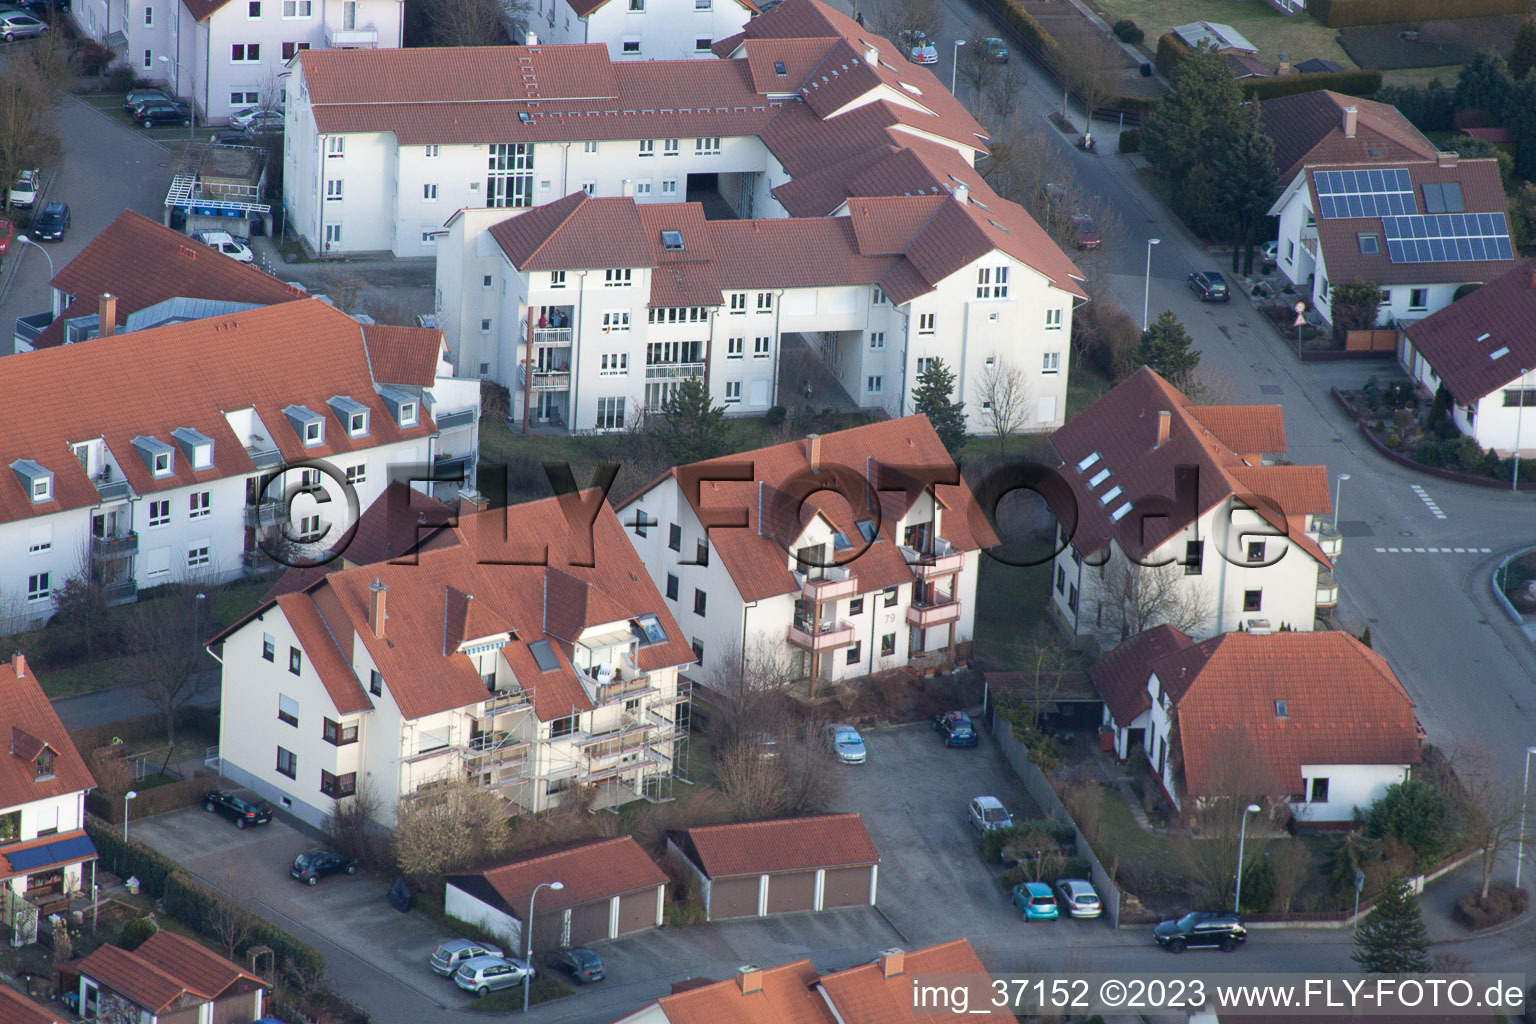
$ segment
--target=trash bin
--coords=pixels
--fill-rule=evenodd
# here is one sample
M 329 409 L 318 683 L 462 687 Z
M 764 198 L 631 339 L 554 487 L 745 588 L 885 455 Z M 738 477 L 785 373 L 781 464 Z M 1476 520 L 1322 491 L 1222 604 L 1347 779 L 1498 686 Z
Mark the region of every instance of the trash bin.
M 1140 72 L 1142 77 L 1152 78 L 1153 71 L 1153 67 L 1151 63 L 1147 62 L 1142 62 L 1140 66 Z

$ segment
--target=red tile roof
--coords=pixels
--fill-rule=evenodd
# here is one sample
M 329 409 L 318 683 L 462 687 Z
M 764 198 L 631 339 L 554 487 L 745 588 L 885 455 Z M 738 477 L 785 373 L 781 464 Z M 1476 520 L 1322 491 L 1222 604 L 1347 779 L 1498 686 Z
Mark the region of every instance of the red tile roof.
M 64 1019 L 46 1007 L 24 996 L 8 986 L 0 984 L 0 1024 L 64 1024 Z
M 181 0 L 182 4 L 193 17 L 195 21 L 202 22 L 216 12 L 229 4 L 232 0 Z
M 379 383 L 431 388 L 436 378 L 439 361 L 443 355 L 445 344 L 442 331 L 435 328 L 424 328 L 377 324 L 365 324 L 362 329 L 374 378 Z
M 1408 338 L 1433 369 L 1459 404 L 1470 404 L 1518 379 L 1522 370 L 1536 369 L 1536 259 L 1523 263 L 1448 306 L 1406 328 Z M 1508 349 L 1496 359 L 1489 357 L 1503 349 Z
M 111 945 L 102 945 L 78 963 L 80 973 L 157 1015 L 183 1002 L 195 1003 L 199 1000 L 176 978 L 154 965 L 142 960 L 133 953 Z
M 491 234 L 511 262 L 521 270 L 530 271 L 655 266 L 656 262 L 632 197 L 593 198 L 581 189 L 560 200 L 528 210 L 490 227 Z
M 172 298 L 185 297 L 269 305 L 303 298 L 303 293 L 254 267 L 229 258 L 131 210 L 120 214 L 54 276 L 52 286 L 75 297 L 69 308 L 34 340 L 33 347 L 39 349 L 63 344 L 65 319 L 96 313 L 99 294 L 106 292 L 117 297 L 116 318 L 121 327 L 130 314 Z
M 1095 662 L 1088 671 L 1090 679 L 1110 710 L 1116 724 L 1122 728 L 1128 727 L 1135 718 L 1151 708 L 1147 685 L 1151 670 L 1149 664 L 1164 655 L 1185 649 L 1195 643 L 1188 635 L 1172 626 L 1163 624 L 1137 634 L 1121 642 Z
M 669 831 L 668 836 L 711 878 L 879 863 L 879 856 L 858 814 L 846 813 L 710 826 Z
M 1283 189 L 1306 164 L 1371 163 L 1378 165 L 1412 159 L 1435 159 L 1437 148 L 1393 106 L 1325 90 L 1317 90 L 1264 100 L 1260 105 L 1261 126 L 1274 142 L 1276 164 Z M 1343 128 L 1344 108 L 1352 106 L 1358 110 L 1355 137 L 1345 138 Z
M 1187 406 L 1188 412 L 1214 435 L 1218 441 L 1234 452 L 1245 455 L 1282 454 L 1285 450 L 1285 434 L 1282 408 L 1277 405 L 1225 405 L 1221 406 Z
M 734 979 L 709 983 L 661 997 L 653 1004 L 661 1009 L 670 1024 L 837 1024 L 825 1004 L 812 988 L 819 974 L 808 959 L 762 970 L 758 978 L 762 990 L 744 994 L 739 981 Z
M 25 663 L 25 657 L 13 656 L 0 663 L 0 729 L 7 725 L 20 730 L 46 744 L 55 752 L 52 778 L 38 779 L 34 759 L 0 750 L 0 807 L 14 807 L 37 800 L 92 789 L 96 783 L 42 689 L 33 669 Z
M 1185 790 L 1192 796 L 1217 795 L 1233 752 L 1241 750 L 1261 774 L 1268 795 L 1282 796 L 1302 791 L 1302 764 L 1377 765 L 1415 764 L 1420 758 L 1414 704 L 1382 656 L 1341 631 L 1287 632 L 1264 634 L 1228 633 L 1155 659 L 1150 666 L 1174 706 L 1182 755 Z M 1286 715 L 1277 714 L 1276 700 L 1284 700 Z
M 154 934 L 133 951 L 132 955 L 173 977 L 191 993 L 215 1000 L 238 983 L 244 982 L 241 992 L 267 985 L 263 980 L 191 939 L 162 929 Z
M 526 918 L 529 898 L 536 886 L 549 881 L 563 882 L 562 890 L 541 890 L 535 911 L 547 913 L 666 884 L 667 876 L 630 836 L 623 836 L 532 854 L 471 873 L 448 876 L 445 881 L 483 900 L 521 921 Z
M 102 437 L 126 480 L 137 495 L 256 472 L 242 437 L 237 437 L 224 412 L 254 408 L 274 444 L 288 462 L 336 455 L 432 434 L 436 428 L 425 414 L 417 426 L 401 429 L 375 390 L 358 322 L 317 299 L 308 299 L 7 357 L 7 387 L 29 399 L 0 408 L 0 463 L 31 459 L 54 473 L 54 501 L 34 505 L 15 473 L 0 473 L 0 523 L 99 504 L 99 494 L 77 459 L 68 454 L 68 444 Z M 353 439 L 341 428 L 325 431 L 325 444 L 305 448 L 282 410 L 293 404 L 327 415 L 329 399 L 339 393 L 371 409 L 369 436 Z M 196 472 L 185 457 L 174 457 L 172 475 L 155 479 L 131 441 L 142 434 L 171 443 L 171 432 L 181 427 L 193 428 L 214 441 L 214 467 Z M 51 410 L 48 417 L 35 416 L 37 407 Z
M 592 13 L 604 6 L 610 0 L 567 0 L 568 5 L 576 13 L 577 17 L 585 19 Z M 759 9 L 749 0 L 731 0 L 747 10 L 754 13 Z
M 818 984 L 832 1003 L 841 1024 L 888 1024 L 893 1021 L 926 1022 L 929 1015 L 914 1007 L 913 976 L 984 975 L 989 973 L 966 938 L 960 939 L 902 954 L 901 973 L 886 978 L 880 961 L 821 976 Z M 984 1012 L 984 1008 L 972 1006 L 966 1020 L 980 1020 L 998 1024 L 1015 1024 L 1017 1018 L 1010 1014 Z

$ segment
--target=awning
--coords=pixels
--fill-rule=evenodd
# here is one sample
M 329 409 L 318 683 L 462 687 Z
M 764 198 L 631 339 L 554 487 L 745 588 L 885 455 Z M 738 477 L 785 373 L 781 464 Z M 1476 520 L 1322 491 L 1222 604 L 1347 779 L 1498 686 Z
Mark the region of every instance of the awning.
M 29 873 L 48 867 L 91 859 L 97 856 L 97 851 L 89 837 L 83 833 L 47 843 L 41 843 L 1 854 L 9 866 L 9 874 Z

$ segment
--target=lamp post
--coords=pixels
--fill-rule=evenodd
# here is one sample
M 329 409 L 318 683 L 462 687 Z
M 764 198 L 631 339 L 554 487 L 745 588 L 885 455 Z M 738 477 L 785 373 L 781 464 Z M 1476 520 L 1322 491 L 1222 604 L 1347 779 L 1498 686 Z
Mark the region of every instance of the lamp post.
M 131 790 L 124 794 L 124 843 L 127 844 L 129 836 L 129 805 L 132 800 L 136 798 L 138 794 L 135 790 Z
M 957 39 L 954 43 L 952 66 L 951 95 L 955 95 L 957 90 L 957 80 L 958 56 L 959 48 L 966 45 L 966 41 L 962 39 Z
M 1144 291 L 1143 330 L 1144 334 L 1149 328 L 1150 267 L 1150 263 L 1153 246 L 1160 244 L 1160 238 L 1149 238 L 1147 244 L 1146 267 L 1146 277 Z
M 1352 478 L 1349 473 L 1339 473 L 1336 478 L 1336 489 L 1334 505 L 1333 527 L 1336 533 L 1338 526 L 1342 483 Z
M 193 630 L 192 640 L 195 647 L 199 634 L 198 629 L 200 618 L 200 610 L 206 597 L 206 593 L 198 592 L 196 596 L 194 607 Z
M 1517 424 L 1512 462 L 1512 491 L 1518 491 L 1518 483 L 1520 460 L 1521 421 L 1523 417 L 1524 397 L 1526 391 L 1524 387 L 1524 378 L 1530 371 L 1522 367 L 1519 380 L 1520 384 L 1517 390 L 1520 404 L 1517 408 Z
M 55 275 L 51 255 L 46 248 L 41 245 L 27 236 L 23 234 L 16 236 L 16 241 L 21 244 L 30 245 L 40 250 L 47 260 L 49 267 L 49 274 L 50 282 Z
M 523 985 L 524 990 L 523 1013 L 528 1012 L 533 965 L 532 960 L 534 916 L 534 901 L 540 889 L 547 887 L 554 891 L 563 890 L 563 883 L 559 881 L 539 883 L 530 894 L 529 913 L 525 925 L 527 932 L 525 951 L 526 964 L 530 973 L 525 977 Z
M 189 130 L 188 140 L 193 139 L 195 132 L 195 98 L 189 94 L 188 98 L 189 120 L 188 124 Z M 179 93 L 179 78 L 184 66 L 178 61 L 166 55 L 160 55 L 159 61 L 173 65 L 177 70 L 177 81 L 175 91 Z
M 1523 853 L 1526 809 L 1528 793 L 1531 754 L 1536 753 L 1536 746 L 1526 748 L 1524 763 L 1524 779 L 1522 789 L 1522 797 L 1519 830 L 1517 834 L 1517 855 L 1514 885 L 1519 890 Z
M 1245 809 L 1241 820 L 1240 831 L 1240 840 L 1235 894 L 1234 899 L 1234 913 L 1240 913 L 1240 900 L 1243 866 L 1243 853 L 1247 815 L 1261 812 L 1260 806 L 1256 804 L 1249 804 Z

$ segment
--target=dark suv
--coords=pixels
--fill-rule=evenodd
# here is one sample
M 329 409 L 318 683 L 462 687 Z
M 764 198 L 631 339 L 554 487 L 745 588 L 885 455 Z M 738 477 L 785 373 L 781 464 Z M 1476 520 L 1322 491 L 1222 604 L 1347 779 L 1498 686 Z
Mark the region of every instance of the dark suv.
M 1226 952 L 1232 952 L 1246 941 L 1246 930 L 1239 915 L 1228 912 L 1191 912 L 1176 920 L 1162 922 L 1155 927 L 1153 934 L 1157 943 L 1175 954 L 1183 952 L 1186 947 L 1218 947 Z
M 1221 273 L 1213 271 L 1192 273 L 1188 279 L 1189 287 L 1202 302 L 1227 302 L 1230 298 L 1228 285 Z
M 47 204 L 33 223 L 31 235 L 34 239 L 42 241 L 61 240 L 70 225 L 70 211 L 68 205 L 58 200 Z
M 150 100 L 136 106 L 131 115 L 145 129 L 162 125 L 187 125 L 191 124 L 189 108 L 173 101 Z
M 273 816 L 273 808 L 265 803 L 249 801 L 231 792 L 211 791 L 205 795 L 204 802 L 205 810 L 211 813 L 217 813 L 235 823 L 237 827 L 243 829 L 249 826 L 269 823 Z
M 934 727 L 943 737 L 946 747 L 961 746 L 976 746 L 978 739 L 972 721 L 964 711 L 952 711 L 935 716 Z

